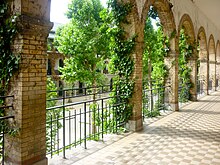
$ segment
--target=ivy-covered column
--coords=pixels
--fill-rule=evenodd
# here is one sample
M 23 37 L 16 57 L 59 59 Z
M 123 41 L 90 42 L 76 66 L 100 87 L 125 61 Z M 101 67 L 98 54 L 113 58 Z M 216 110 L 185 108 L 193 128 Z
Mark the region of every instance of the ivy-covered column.
M 132 96 L 132 100 L 131 100 L 133 107 L 132 111 L 132 115 L 129 121 L 129 129 L 132 131 L 138 131 L 143 129 L 142 110 L 142 93 L 143 83 L 142 85 L 143 79 L 143 64 L 142 66 L 143 52 L 144 42 L 136 42 L 136 44 L 134 52 L 134 66 L 133 79 L 135 83 L 134 86 L 134 92 Z
M 198 74 L 197 67 L 198 63 L 197 62 L 197 57 L 191 57 L 189 60 L 188 65 L 191 69 L 191 75 L 190 79 L 192 80 L 190 80 L 192 84 L 190 90 L 190 100 L 193 101 L 197 101 L 197 74 L 198 76 L 197 72 Z
M 46 63 L 47 37 L 52 26 L 49 20 L 50 6 L 50 0 L 14 0 L 12 3 L 13 12 L 19 14 L 19 30 L 17 38 L 14 43 L 14 51 L 20 54 L 20 61 L 18 74 L 12 78 L 10 94 L 14 96 L 14 108 L 15 124 L 18 129 L 18 133 L 13 137 L 6 137 L 6 160 L 8 164 L 19 165 L 30 165 L 34 164 L 45 165 L 47 164 L 46 151 Z
M 165 92 L 165 102 L 169 104 L 170 105 L 172 110 L 174 111 L 178 111 L 179 110 L 178 99 L 178 59 L 177 54 L 174 50 L 174 52 L 169 53 L 169 56 L 165 57 L 165 63 L 167 67 L 169 72 L 168 77 L 166 80 L 165 87 L 166 85 Z

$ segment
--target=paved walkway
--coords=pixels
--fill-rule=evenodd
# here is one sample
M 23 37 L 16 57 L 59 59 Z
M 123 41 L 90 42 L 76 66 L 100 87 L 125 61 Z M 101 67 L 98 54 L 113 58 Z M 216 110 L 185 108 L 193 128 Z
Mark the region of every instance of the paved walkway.
M 179 112 L 175 112 L 145 127 L 143 131 L 136 133 L 132 133 L 125 136 L 110 136 L 111 141 L 101 144 L 97 142 L 91 142 L 93 146 L 96 146 L 95 150 L 91 149 L 84 150 L 80 149 L 76 149 L 77 151 L 70 153 L 66 160 L 57 159 L 57 162 L 50 162 L 50 164 L 62 164 L 85 165 L 168 165 L 166 164 L 173 165 L 187 165 L 191 164 L 204 165 L 220 165 L 220 92 L 216 92 L 210 96 L 206 96 L 197 102 L 187 105 Z

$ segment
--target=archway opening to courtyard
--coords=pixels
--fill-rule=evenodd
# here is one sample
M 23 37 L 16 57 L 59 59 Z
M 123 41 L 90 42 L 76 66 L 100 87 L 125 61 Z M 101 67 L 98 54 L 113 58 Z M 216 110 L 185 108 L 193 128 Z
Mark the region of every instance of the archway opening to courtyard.
M 165 64 L 165 58 L 168 54 L 170 49 L 169 46 L 169 38 L 164 33 L 164 28 L 160 20 L 158 13 L 154 7 L 151 5 L 146 20 L 144 31 L 144 42 L 143 65 L 143 118 L 148 117 L 155 117 L 162 114 L 160 113 L 169 108 L 165 101 L 165 91 L 171 87 L 166 86 L 166 82 L 168 77 L 169 71 Z
M 163 106 L 158 109 L 164 108 L 168 105 L 173 110 L 178 110 L 178 96 L 177 98 L 178 93 L 177 89 L 178 87 L 177 78 L 177 74 L 176 65 L 172 62 L 177 60 L 176 30 L 173 14 L 171 8 L 172 8 L 171 4 L 167 1 L 162 0 L 158 0 L 151 3 L 147 2 L 145 4 L 145 8 L 143 8 L 142 15 L 143 21 L 145 25 L 145 35 L 144 33 L 145 39 L 145 49 L 143 57 L 143 73 L 144 77 L 143 78 L 144 86 L 148 78 L 148 85 L 149 89 L 161 87 L 162 92 L 161 93 L 158 101 L 157 102 L 152 102 L 155 96 L 153 91 L 150 92 L 151 99 L 148 100 L 149 104 L 148 109 L 153 109 L 160 105 L 160 99 Z M 147 53 L 148 57 L 146 62 L 146 48 L 151 46 L 153 52 L 153 48 L 155 48 L 154 52 L 151 58 L 149 58 L 149 49 Z M 149 17 L 151 17 L 151 20 L 154 20 L 153 23 L 158 25 L 154 25 L 153 29 L 154 32 L 150 34 L 147 33 L 151 27 L 149 25 L 150 21 Z M 151 42 L 146 40 L 150 40 L 150 38 L 156 42 L 153 46 Z M 143 105 L 147 102 L 143 99 Z M 153 107 L 154 103 L 158 106 Z M 146 109 L 143 106 L 143 111 Z M 153 10 L 153 15 L 151 14 Z M 156 62 L 158 60 L 161 62 Z M 146 74 L 148 77 L 146 78 Z M 144 93 L 147 91 L 143 91 Z
M 179 55 L 178 60 L 179 72 L 178 76 L 179 80 L 179 90 L 180 88 L 179 96 L 180 102 L 186 102 L 189 100 L 196 101 L 197 99 L 197 44 L 196 44 L 194 28 L 192 21 L 189 15 L 185 14 L 181 18 L 178 31 L 179 41 Z
M 208 57 L 207 42 L 206 35 L 205 31 L 203 27 L 202 26 L 199 30 L 197 38 L 199 54 L 198 55 L 198 69 L 197 92 L 198 96 L 205 94 L 208 94 L 208 75 Z
M 216 85 L 216 56 L 215 41 L 213 35 L 210 35 L 208 44 L 208 48 L 209 56 L 208 55 L 209 61 L 209 82 L 208 89 L 210 93 L 214 91 L 215 91 Z

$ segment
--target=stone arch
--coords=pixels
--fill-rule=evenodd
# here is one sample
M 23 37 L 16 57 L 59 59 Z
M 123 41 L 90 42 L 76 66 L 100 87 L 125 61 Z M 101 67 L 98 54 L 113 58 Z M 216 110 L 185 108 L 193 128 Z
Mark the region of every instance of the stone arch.
M 189 36 L 189 40 L 190 44 L 194 44 L 195 40 L 195 33 L 193 23 L 190 16 L 188 14 L 184 14 L 181 18 L 178 28 L 178 36 L 180 35 L 180 31 L 183 27 L 185 31 L 185 33 Z
M 191 97 L 189 98 L 193 101 L 196 101 L 197 99 L 197 65 L 197 50 L 194 48 L 192 56 L 189 60 L 188 64 L 187 64 L 190 69 L 191 67 L 191 73 L 190 80 L 191 78 L 192 87 L 190 89 L 190 93 Z M 188 39 L 188 43 L 193 46 L 195 45 L 195 33 L 193 24 L 192 20 L 188 14 L 184 14 L 181 18 L 180 23 L 179 21 L 178 32 L 178 36 L 180 36 L 180 32 L 183 27 L 185 34 L 189 37 Z M 179 37 L 178 38 L 179 40 Z
M 158 0 L 157 4 L 155 0 L 148 0 L 142 1 L 138 0 L 124 0 L 118 2 L 130 2 L 133 7 L 132 8 L 130 13 L 127 17 L 129 23 L 131 24 L 122 24 L 123 27 L 125 32 L 126 37 L 129 38 L 135 35 L 137 36 L 135 39 L 136 44 L 133 53 L 133 57 L 135 65 L 132 78 L 135 80 L 134 90 L 131 102 L 133 104 L 132 115 L 129 121 L 129 126 L 128 126 L 130 130 L 140 130 L 143 128 L 142 115 L 142 92 L 143 84 L 142 86 L 143 74 L 143 62 L 144 42 L 144 28 L 146 23 L 146 19 L 150 5 L 154 3 L 154 4 L 158 6 L 159 13 L 162 12 L 162 9 L 159 9 L 159 5 L 163 5 L 165 10 L 164 11 L 164 23 L 166 19 L 171 17 L 169 16 L 165 19 L 166 12 L 170 14 L 172 16 L 172 20 L 169 26 L 172 26 L 172 30 L 170 30 L 170 35 L 175 29 L 175 23 L 174 18 L 172 12 L 168 6 L 169 6 L 168 0 Z M 175 38 L 170 44 L 173 51 L 173 54 L 174 58 L 170 60 L 169 64 L 171 64 L 171 66 L 174 71 L 171 78 L 176 80 L 175 81 L 179 81 L 174 78 L 173 78 L 176 71 L 175 70 L 175 66 L 172 65 L 172 63 L 175 59 L 176 54 L 175 51 L 176 47 L 175 40 L 176 42 Z M 176 82 L 175 83 L 171 82 L 174 87 L 176 88 L 172 91 L 176 91 L 178 90 L 176 86 L 175 86 Z M 172 93 L 171 96 L 174 98 L 178 98 Z M 178 105 L 176 100 L 172 102 L 174 102 Z M 158 3 L 161 2 L 160 4 Z
M 214 36 L 211 34 L 209 38 L 208 45 L 208 53 L 209 69 L 209 91 L 215 90 L 216 78 L 216 54 L 215 43 Z
M 199 90 L 197 90 L 201 95 L 204 91 L 207 95 L 208 93 L 208 85 L 207 87 L 208 81 L 208 55 L 207 40 L 205 31 L 204 27 L 200 27 L 197 37 L 197 41 L 199 45 L 199 52 L 198 56 L 199 60 L 198 75 L 198 80 Z
M 210 63 L 212 61 L 213 63 L 216 59 L 216 55 L 215 54 L 216 50 L 215 47 L 215 43 L 214 36 L 211 34 L 209 38 L 208 46 L 209 58 Z
M 162 24 L 164 29 L 164 33 L 169 36 L 174 32 L 175 32 L 176 28 L 174 17 L 173 13 L 171 9 L 171 3 L 167 0 L 153 0 L 149 1 L 146 1 L 143 8 L 142 15 L 142 19 L 144 23 L 148 14 L 149 9 L 151 5 L 155 7 L 155 8 L 158 13 L 161 23 Z
M 178 71 L 176 70 L 177 66 L 172 63 L 177 60 L 176 56 L 178 51 L 178 46 L 176 38 L 176 26 L 175 22 L 174 15 L 171 9 L 172 8 L 172 4 L 167 0 L 148 0 L 144 2 L 141 18 L 142 22 L 145 24 L 148 13 L 150 6 L 153 6 L 157 12 L 160 19 L 160 23 L 162 24 L 164 34 L 169 38 L 170 42 L 170 50 L 169 54 L 165 59 L 165 63 L 169 71 L 169 75 L 166 81 L 167 85 L 170 86 L 171 84 L 171 91 L 173 92 L 167 91 L 166 92 L 166 97 L 173 110 L 178 110 Z
M 197 41 L 199 45 L 199 59 L 202 60 L 207 60 L 208 58 L 208 53 L 207 44 L 207 40 L 205 31 L 204 27 L 200 27 L 199 32 L 198 30 Z

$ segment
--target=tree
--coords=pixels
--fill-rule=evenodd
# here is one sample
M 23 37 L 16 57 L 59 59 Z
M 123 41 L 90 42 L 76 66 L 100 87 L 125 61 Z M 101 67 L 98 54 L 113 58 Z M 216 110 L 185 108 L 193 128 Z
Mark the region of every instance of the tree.
M 106 40 L 102 35 L 100 29 L 103 23 L 101 18 L 99 14 L 103 9 L 103 8 L 99 0 L 72 0 L 68 7 L 67 17 L 72 20 L 68 24 L 64 26 L 58 31 L 55 41 L 58 45 L 58 50 L 68 56 L 64 62 L 64 67 L 59 69 L 62 73 L 62 78 L 71 83 L 78 81 L 86 83 L 87 85 L 95 88 L 99 84 L 103 84 L 105 77 L 100 71 L 104 68 L 104 61 L 107 57 L 106 48 Z
M 106 76 L 100 72 L 104 69 L 104 62 L 107 58 L 108 54 L 106 50 L 108 47 L 107 45 L 108 41 L 105 37 L 106 35 L 102 33 L 103 29 L 103 22 L 100 16 L 100 12 L 104 9 L 99 0 L 72 0 L 68 7 L 67 18 L 71 19 L 70 23 L 60 29 L 55 39 L 55 42 L 58 43 L 58 50 L 68 56 L 64 62 L 64 67 L 59 69 L 62 73 L 62 78 L 68 82 L 73 83 L 77 81 L 83 82 L 87 84 L 87 86 L 92 86 L 93 90 L 93 105 L 89 108 L 93 111 L 92 128 L 93 133 L 96 133 L 95 119 L 95 115 L 97 110 L 96 99 L 96 89 L 97 85 L 103 85 L 105 82 Z
M 47 121 L 46 128 L 46 148 L 49 153 L 52 150 L 50 149 L 55 149 L 56 143 L 57 145 L 59 139 L 56 139 L 56 137 L 60 128 L 62 128 L 62 123 L 58 120 L 63 117 L 62 113 L 62 109 L 58 108 L 60 109 L 47 110 L 46 113 L 46 123 Z M 46 100 L 47 98 L 46 107 L 48 108 L 53 107 L 57 104 L 57 100 L 54 100 L 58 97 L 56 84 L 53 82 L 51 78 L 47 78 L 47 87 Z

